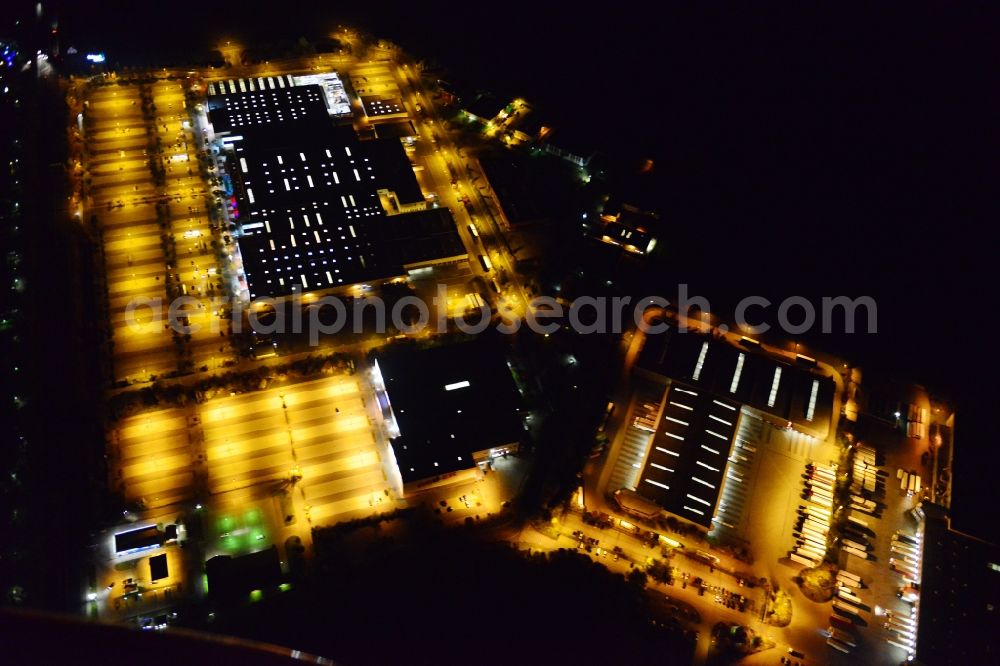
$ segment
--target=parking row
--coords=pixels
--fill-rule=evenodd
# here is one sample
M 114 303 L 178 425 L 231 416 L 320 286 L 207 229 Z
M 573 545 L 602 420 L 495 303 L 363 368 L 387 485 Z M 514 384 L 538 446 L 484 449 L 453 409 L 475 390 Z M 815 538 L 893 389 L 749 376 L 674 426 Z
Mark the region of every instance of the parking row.
M 180 313 L 191 328 L 185 339 L 185 362 L 188 370 L 213 369 L 223 366 L 233 355 L 226 336 L 228 329 L 221 321 L 222 312 L 210 305 L 209 299 L 223 294 L 213 229 L 208 209 L 211 204 L 207 184 L 200 171 L 199 162 L 201 156 L 200 139 L 193 130 L 183 87 L 179 82 L 162 82 L 153 87 L 152 97 L 158 113 L 157 122 L 162 138 L 159 158 L 169 201 L 165 206 L 175 261 L 174 270 L 177 289 L 184 295 L 194 297 L 199 302 L 182 305 Z
M 789 558 L 798 563 L 813 568 L 825 559 L 831 535 L 831 526 L 834 509 L 833 505 L 837 482 L 837 463 L 823 463 L 809 462 L 805 468 L 802 498 L 805 502 L 799 505 L 797 518 L 793 533 L 795 540 L 793 547 L 789 553 Z
M 95 206 L 93 211 L 98 221 L 104 256 L 110 331 L 112 343 L 112 370 L 115 380 L 142 380 L 177 370 L 177 356 L 169 326 L 146 308 L 129 308 L 132 303 L 164 301 L 166 297 L 166 257 L 158 217 L 156 188 L 149 162 L 150 130 L 148 116 L 148 97 L 137 84 L 96 89 L 90 93 L 85 104 L 85 131 L 90 194 Z

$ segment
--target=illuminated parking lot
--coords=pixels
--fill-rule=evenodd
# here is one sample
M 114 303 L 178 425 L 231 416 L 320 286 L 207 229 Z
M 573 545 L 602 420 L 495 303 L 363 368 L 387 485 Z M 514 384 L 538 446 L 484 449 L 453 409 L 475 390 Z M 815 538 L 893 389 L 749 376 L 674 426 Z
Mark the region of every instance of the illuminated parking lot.
M 312 525 L 332 524 L 346 516 L 362 515 L 387 504 L 384 499 L 387 483 L 357 378 L 338 376 L 224 399 L 210 403 L 202 411 L 209 490 L 212 495 L 267 486 L 275 490 L 290 485 L 294 476 Z
M 218 294 L 221 280 L 217 266 L 207 208 L 208 187 L 199 173 L 197 144 L 190 127 L 183 88 L 179 82 L 163 81 L 150 85 L 146 90 L 155 110 L 149 118 L 143 116 L 143 90 L 139 85 L 107 86 L 90 91 L 84 113 L 87 144 L 87 166 L 93 204 L 92 213 L 97 217 L 104 254 L 112 344 L 113 373 L 116 380 L 147 381 L 178 370 L 215 369 L 232 357 L 215 309 L 207 305 L 184 306 L 180 312 L 195 329 L 182 347 L 176 343 L 163 312 L 142 304 L 130 313 L 129 304 L 167 302 L 167 283 L 173 279 L 180 293 L 204 299 Z M 162 160 L 164 182 L 158 186 L 154 181 L 149 160 Z M 165 239 L 171 237 L 177 264 L 170 266 Z
M 199 405 L 154 411 L 122 419 L 110 434 L 112 484 L 141 515 L 136 525 L 173 523 L 181 516 L 204 521 L 206 556 L 249 554 L 296 536 L 308 543 L 310 529 L 395 508 L 394 498 L 389 495 L 384 467 L 358 379 L 350 375 L 339 375 L 215 400 Z M 132 553 L 118 553 L 106 545 L 106 564 L 99 573 L 101 612 L 121 617 L 136 617 L 158 604 L 169 603 L 178 585 L 186 584 L 184 560 L 173 546 L 167 545 Z M 170 577 L 153 582 L 145 573 L 149 557 L 169 553 Z M 119 589 L 125 578 L 133 578 L 144 592 L 142 598 Z M 286 524 L 281 515 L 290 509 L 295 519 Z M 132 529 L 125 525 L 114 532 Z
M 165 261 L 155 206 L 156 190 L 147 161 L 149 140 L 141 106 L 142 100 L 139 87 L 132 85 L 99 88 L 89 93 L 85 113 L 88 151 L 87 164 L 90 176 L 93 211 L 98 220 L 104 252 L 109 314 L 113 345 L 113 371 L 116 379 L 139 380 L 176 370 L 176 358 L 170 333 L 148 308 L 141 310 L 136 317 L 127 317 L 126 308 L 134 299 L 165 299 Z
M 117 452 L 117 483 L 127 502 L 138 502 L 148 509 L 160 508 L 192 499 L 195 493 L 194 482 L 194 461 L 189 440 L 187 417 L 182 409 L 169 409 L 150 413 L 124 419 L 113 433 L 113 445 Z
M 270 496 L 290 483 L 294 475 L 314 525 L 332 524 L 346 515 L 353 517 L 388 507 L 382 459 L 356 377 L 341 375 L 215 400 L 195 408 L 159 410 L 123 419 L 111 434 L 114 463 L 112 473 L 116 485 L 128 502 L 142 502 L 148 510 L 191 501 L 199 495 L 194 474 L 204 458 L 206 469 L 205 498 L 236 493 L 231 499 Z
M 208 299 L 220 295 L 221 278 L 213 247 L 213 240 L 208 211 L 208 187 L 200 175 L 198 143 L 191 126 L 183 89 L 179 83 L 163 81 L 153 86 L 153 99 L 158 115 L 157 135 L 161 138 L 162 154 L 165 171 L 166 206 L 177 259 L 176 272 L 183 294 L 199 299 L 199 305 L 184 305 L 180 311 L 192 328 L 186 347 L 190 370 L 217 368 L 232 357 L 228 340 L 219 333 L 226 330 L 219 322 L 219 314 L 209 304 Z

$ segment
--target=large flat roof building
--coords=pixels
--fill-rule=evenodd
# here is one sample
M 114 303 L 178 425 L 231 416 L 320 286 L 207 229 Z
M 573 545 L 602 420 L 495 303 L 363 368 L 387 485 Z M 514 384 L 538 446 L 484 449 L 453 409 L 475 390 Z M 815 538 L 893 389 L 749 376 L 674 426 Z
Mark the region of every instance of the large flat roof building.
M 207 89 L 209 97 L 231 95 L 239 93 L 271 91 L 313 85 L 319 86 L 324 95 L 328 114 L 337 117 L 349 117 L 353 115 L 349 97 L 343 83 L 336 72 L 324 72 L 315 74 L 301 75 L 290 75 L 259 77 L 249 77 L 242 79 L 233 79 L 209 83 Z
M 663 334 L 648 336 L 637 362 L 638 367 L 650 375 L 680 381 L 692 387 L 750 407 L 819 438 L 827 437 L 831 424 L 835 385 L 832 379 L 810 368 L 777 358 L 758 349 L 752 343 L 742 349 L 724 341 L 712 339 L 700 333 L 679 331 L 673 328 Z
M 443 263 L 464 261 L 469 258 L 447 208 L 429 209 L 402 145 L 395 137 L 360 142 L 352 127 L 334 124 L 337 87 L 326 80 L 301 84 L 293 77 L 263 78 L 252 87 L 225 82 L 217 84 L 225 92 L 208 97 L 208 116 L 215 134 L 227 148 L 227 161 L 235 192 L 232 214 L 240 226 L 237 239 L 248 298 L 287 296 L 297 291 L 335 290 L 352 284 L 404 277 L 412 269 Z
M 790 425 L 816 437 L 826 437 L 831 424 L 834 382 L 817 370 L 795 366 L 750 344 L 744 348 L 694 332 L 681 332 L 672 326 L 667 332 L 647 336 L 635 366 L 644 388 L 636 395 L 623 451 L 612 480 L 618 485 L 611 488 L 624 510 L 649 517 L 654 506 L 709 529 L 725 524 L 723 503 L 729 479 L 739 481 L 738 473 L 731 471 L 733 447 L 746 412 L 785 428 Z
M 405 117 L 407 113 L 403 105 L 402 100 L 398 97 L 383 97 L 371 95 L 373 96 L 361 96 L 362 106 L 366 116 L 370 119 Z
M 673 513 L 705 527 L 710 527 L 718 499 L 739 413 L 738 404 L 678 383 L 672 383 L 668 390 L 661 414 L 661 419 L 653 434 L 651 445 L 636 488 L 637 493 Z
M 917 662 L 928 665 L 949 664 L 996 663 L 1000 658 L 1000 648 L 993 642 L 1000 625 L 1000 546 L 979 539 L 952 529 L 945 508 L 926 502 L 922 506 L 926 515 L 922 561 L 916 653 Z
M 392 437 L 392 447 L 403 483 L 410 488 L 437 481 L 487 462 L 493 456 L 516 450 L 524 431 L 520 414 L 521 401 L 503 346 L 491 339 L 480 338 L 472 341 L 430 348 L 421 348 L 411 345 L 385 347 L 372 354 L 373 373 L 379 401 Z

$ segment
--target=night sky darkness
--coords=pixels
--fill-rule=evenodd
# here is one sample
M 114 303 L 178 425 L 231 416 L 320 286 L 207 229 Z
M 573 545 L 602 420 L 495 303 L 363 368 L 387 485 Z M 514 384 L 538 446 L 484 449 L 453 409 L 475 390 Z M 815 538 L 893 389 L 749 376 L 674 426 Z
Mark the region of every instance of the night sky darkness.
M 611 2 L 590 11 L 576 10 L 571 3 L 441 3 L 441 10 L 424 3 L 252 3 L 223 0 L 166 12 L 159 2 L 146 18 L 133 2 L 65 3 L 60 28 L 70 44 L 105 50 L 112 59 L 231 35 L 247 41 L 260 37 L 322 34 L 342 20 L 394 40 L 416 55 L 433 56 L 461 82 L 534 101 L 567 141 L 598 149 L 628 164 L 650 157 L 656 166 L 645 187 L 659 194 L 657 207 L 669 224 L 669 280 L 690 282 L 694 290 L 725 304 L 753 292 L 777 299 L 792 295 L 873 295 L 879 303 L 879 334 L 872 336 L 835 336 L 815 343 L 959 399 L 956 510 L 968 509 L 985 492 L 984 471 L 997 462 L 995 429 L 986 424 L 998 395 L 994 373 L 996 223 L 997 133 L 1000 86 L 997 73 L 997 15 L 992 9 L 906 3 L 877 9 L 838 3 L 835 15 L 774 4 L 704 3 L 698 9 Z M 120 32 L 123 22 L 140 29 Z

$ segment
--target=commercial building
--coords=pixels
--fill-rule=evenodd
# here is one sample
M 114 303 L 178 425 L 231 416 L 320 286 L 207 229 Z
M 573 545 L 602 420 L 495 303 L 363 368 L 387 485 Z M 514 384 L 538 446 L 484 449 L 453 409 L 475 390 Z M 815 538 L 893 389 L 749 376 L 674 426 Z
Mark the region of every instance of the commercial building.
M 381 122 L 372 128 L 375 137 L 380 139 L 387 138 L 394 138 L 399 139 L 410 145 L 414 142 L 419 133 L 411 120 L 405 118 L 385 122 Z
M 430 348 L 407 345 L 385 347 L 372 353 L 372 375 L 382 413 L 392 439 L 391 446 L 406 492 L 445 482 L 475 477 L 493 458 L 517 451 L 524 432 L 520 394 L 514 381 L 510 364 L 500 343 L 491 339 L 480 338 L 472 341 Z
M 208 118 L 212 134 L 224 148 L 233 194 L 229 202 L 230 215 L 239 226 L 237 234 L 241 284 L 250 299 L 264 296 L 280 298 L 296 292 L 336 291 L 357 283 L 375 283 L 407 276 L 410 271 L 430 266 L 469 260 L 448 209 L 431 208 L 424 198 L 401 142 L 396 137 L 360 142 L 352 127 L 337 120 L 345 116 L 342 86 L 333 74 L 310 77 L 275 77 L 214 83 L 208 98 Z
M 477 94 L 470 100 L 466 103 L 463 97 L 464 111 L 472 119 L 483 123 L 487 123 L 495 118 L 503 108 L 503 102 L 491 93 L 487 92 L 482 92 Z
M 540 180 L 536 173 L 532 173 L 525 161 L 506 156 L 498 156 L 494 157 L 482 156 L 479 160 L 480 165 L 487 178 L 487 184 L 494 199 L 499 203 L 502 215 L 509 227 L 518 228 L 545 223 L 550 216 L 540 207 L 544 199 L 540 197 L 536 189 Z
M 636 490 L 641 495 L 668 511 L 705 527 L 709 527 L 720 489 L 739 412 L 737 403 L 673 382 L 667 390 L 660 426 L 655 429 Z
M 777 425 L 788 426 L 820 439 L 827 438 L 831 424 L 835 385 L 832 379 L 814 368 L 815 360 L 800 356 L 795 363 L 763 351 L 758 343 L 748 338 L 741 347 L 694 332 L 682 332 L 672 329 L 664 333 L 648 337 L 637 362 L 640 372 L 651 378 L 683 382 L 694 388 L 754 409 L 763 417 Z
M 752 341 L 743 348 L 693 332 L 679 332 L 673 328 L 664 333 L 648 336 L 637 360 L 636 371 L 645 389 L 634 405 L 626 442 L 614 476 L 618 486 L 611 488 L 623 510 L 649 518 L 652 505 L 706 528 L 713 528 L 720 511 L 719 497 L 733 473 L 730 469 L 733 458 L 732 452 L 741 419 L 747 416 L 768 420 L 779 427 L 794 428 L 818 438 L 826 438 L 830 427 L 834 388 L 833 381 L 812 368 L 801 367 L 764 352 Z
M 227 95 L 282 90 L 315 85 L 319 87 L 325 99 L 329 115 L 336 117 L 350 117 L 352 113 L 350 99 L 342 82 L 335 71 L 317 74 L 272 76 L 266 77 L 248 77 L 244 79 L 232 79 L 208 84 L 208 97 L 223 97 Z
M 205 569 L 209 594 L 216 600 L 233 601 L 239 599 L 253 591 L 277 587 L 282 581 L 281 564 L 276 545 L 266 549 L 241 556 L 218 555 L 207 560 L 205 564 Z
M 1000 625 L 1000 546 L 952 529 L 946 510 L 938 505 L 924 501 L 922 508 L 926 516 L 919 600 L 919 623 L 917 633 L 916 658 L 918 663 L 930 665 L 947 664 L 996 663 L 1000 660 L 1000 650 L 994 638 Z
M 584 169 L 588 167 L 596 155 L 592 148 L 588 147 L 589 139 L 585 134 L 581 132 L 555 127 L 541 141 L 540 148 L 547 153 L 567 161 L 579 168 Z
M 652 251 L 657 242 L 651 230 L 659 219 L 659 215 L 649 211 L 645 211 L 631 204 L 615 202 L 611 205 L 606 205 L 601 214 L 600 223 L 595 230 L 595 237 L 602 242 L 620 247 L 633 254 L 644 255 Z
M 114 534 L 114 549 L 117 556 L 124 556 L 159 547 L 166 543 L 178 541 L 178 526 L 174 524 L 168 524 L 162 529 L 157 525 L 149 525 L 144 527 L 136 528 Z
M 374 121 L 385 119 L 399 118 L 406 117 L 407 113 L 400 98 L 396 97 L 362 96 L 361 99 L 363 109 L 367 118 Z

